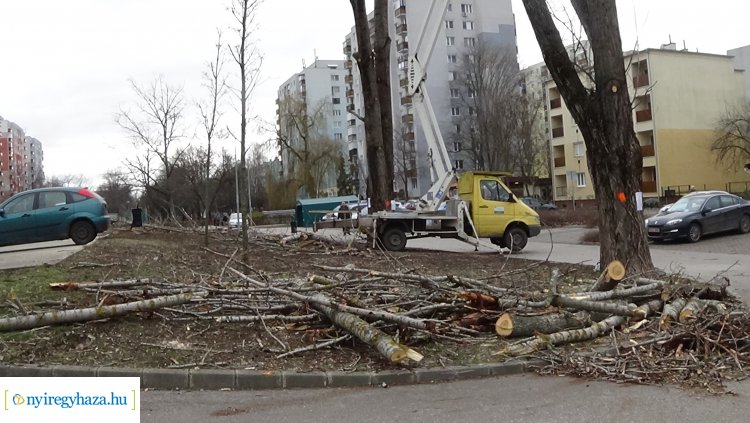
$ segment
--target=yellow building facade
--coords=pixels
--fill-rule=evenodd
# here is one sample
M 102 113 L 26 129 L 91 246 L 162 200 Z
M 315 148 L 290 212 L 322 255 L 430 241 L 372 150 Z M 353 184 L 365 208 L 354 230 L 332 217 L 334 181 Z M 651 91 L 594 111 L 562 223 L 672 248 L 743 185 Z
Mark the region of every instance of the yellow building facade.
M 743 73 L 736 69 L 732 57 L 719 55 L 660 49 L 649 49 L 624 56 L 633 113 L 634 131 L 640 145 L 643 158 L 642 189 L 645 198 L 671 196 L 685 194 L 692 185 L 701 190 L 724 190 L 732 192 L 743 192 L 750 189 L 750 174 L 725 163 L 718 163 L 710 146 L 716 137 L 715 126 L 723 114 L 746 103 Z M 548 123 L 553 173 L 552 181 L 555 201 L 564 203 L 594 200 L 594 195 L 583 138 L 564 103 L 554 82 L 550 81 L 545 85 L 548 102 Z

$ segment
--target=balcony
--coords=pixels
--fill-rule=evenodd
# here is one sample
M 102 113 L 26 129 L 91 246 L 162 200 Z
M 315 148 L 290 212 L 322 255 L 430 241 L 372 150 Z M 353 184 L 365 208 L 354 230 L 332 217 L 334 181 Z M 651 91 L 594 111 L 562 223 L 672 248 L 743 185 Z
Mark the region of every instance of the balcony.
M 657 192 L 656 181 L 642 181 L 642 191 L 646 193 L 652 193 Z
M 404 96 L 406 97 L 402 97 L 401 100 L 400 104 L 403 105 L 410 105 L 412 104 L 412 100 L 411 96 Z
M 346 92 L 346 96 L 349 97 L 354 97 L 354 90 L 352 89 L 348 89 Z
M 349 44 L 348 44 L 344 46 L 343 50 L 343 54 L 347 55 L 352 53 L 352 46 Z
M 648 121 L 652 120 L 652 111 L 649 109 L 645 110 L 640 110 L 636 111 L 636 122 L 641 122 Z
M 556 168 L 560 167 L 564 167 L 566 163 L 565 158 L 566 157 L 557 157 L 555 158 L 554 159 L 554 167 Z
M 352 84 L 353 82 L 353 76 L 351 75 L 346 75 L 344 81 L 348 84 Z
M 403 140 L 408 141 L 414 141 L 415 139 L 415 133 L 413 132 L 408 132 L 403 135 Z
M 556 187 L 555 194 L 556 192 L 556 198 L 560 198 L 568 196 L 567 195 L 567 188 L 564 186 L 558 186 L 560 187 Z
M 404 114 L 406 115 L 402 115 L 402 123 L 410 123 L 414 122 L 414 115 L 412 114 Z
M 350 60 L 346 60 L 348 61 L 345 61 L 344 67 L 347 69 L 351 69 L 352 67 L 352 61 Z
M 407 25 L 406 23 L 403 23 L 398 25 L 397 24 L 396 31 L 399 35 L 400 34 L 407 32 Z
M 395 10 L 395 17 L 399 18 L 399 17 L 407 15 L 406 14 L 406 6 L 401 6 Z
M 651 157 L 655 155 L 654 146 L 652 145 L 642 145 L 640 148 L 642 157 Z
M 644 74 L 633 77 L 633 84 L 634 88 L 644 87 L 649 85 L 649 78 L 647 74 Z
M 352 104 L 348 104 L 346 108 L 347 112 L 354 112 L 354 105 Z
M 552 128 L 552 137 L 555 138 L 563 137 L 564 135 L 564 129 L 563 127 L 560 127 L 556 128 Z
M 408 79 L 404 78 L 402 79 L 400 79 L 399 84 L 401 88 L 404 88 L 408 86 Z
M 550 102 L 550 109 L 554 109 L 562 107 L 561 106 L 561 98 L 557 97 L 559 98 L 551 99 Z
M 402 41 L 404 42 L 397 42 L 397 51 L 401 51 L 408 50 L 409 45 L 407 41 Z

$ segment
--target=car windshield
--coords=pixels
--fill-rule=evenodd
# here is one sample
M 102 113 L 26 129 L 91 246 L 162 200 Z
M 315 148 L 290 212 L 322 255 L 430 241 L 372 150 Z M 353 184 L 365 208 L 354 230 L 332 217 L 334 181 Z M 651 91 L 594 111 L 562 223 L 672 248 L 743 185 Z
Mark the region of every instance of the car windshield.
M 684 197 L 679 200 L 669 207 L 670 212 L 695 212 L 700 211 L 706 201 L 706 197 Z

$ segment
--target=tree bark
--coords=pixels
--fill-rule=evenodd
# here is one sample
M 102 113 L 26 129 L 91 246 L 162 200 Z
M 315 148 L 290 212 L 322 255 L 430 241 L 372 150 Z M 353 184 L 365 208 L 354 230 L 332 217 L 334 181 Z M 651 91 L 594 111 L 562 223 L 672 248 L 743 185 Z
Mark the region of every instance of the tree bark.
M 562 313 L 542 315 L 527 316 L 510 313 L 505 313 L 498 318 L 495 325 L 495 330 L 498 335 L 505 337 L 526 337 L 539 333 L 548 334 L 571 328 L 580 328 L 591 324 L 590 316 L 586 313 L 580 312 L 574 315 L 569 313 Z
M 563 296 L 558 295 L 551 298 L 551 305 L 561 307 L 565 307 L 594 312 L 601 312 L 618 315 L 634 317 L 640 315 L 636 307 L 621 304 L 600 302 L 585 300 L 577 300 Z
M 672 302 L 665 305 L 660 319 L 660 327 L 664 329 L 670 326 L 671 322 L 677 321 L 680 311 L 686 306 L 687 300 L 683 298 L 678 298 Z
M 642 158 L 634 130 L 615 4 L 614 0 L 572 0 L 573 6 L 589 38 L 594 58 L 594 88 L 590 92 L 582 83 L 575 67 L 569 58 L 553 20 L 545 0 L 524 0 L 524 4 L 548 68 L 585 141 L 589 170 L 597 199 L 600 225 L 600 263 L 608 263 L 617 259 L 624 263 L 628 273 L 643 273 L 653 268 L 641 212 L 637 211 L 634 196 L 641 188 Z M 622 203 L 616 198 L 622 191 L 628 200 Z M 603 290 L 611 289 L 616 283 L 603 285 Z
M 135 311 L 150 311 L 161 308 L 185 303 L 191 300 L 193 293 L 175 295 L 115 305 L 49 312 L 41 314 L 23 316 L 0 319 L 0 332 L 23 330 L 50 325 L 95 320 L 122 315 Z
M 389 36 L 388 17 L 392 9 L 390 3 L 386 1 L 377 1 L 374 6 L 374 43 L 375 71 L 381 123 L 384 155 L 386 166 L 383 173 L 388 190 L 385 194 L 388 201 L 392 196 L 394 177 L 394 140 L 392 98 L 391 91 L 390 58 L 392 41 Z

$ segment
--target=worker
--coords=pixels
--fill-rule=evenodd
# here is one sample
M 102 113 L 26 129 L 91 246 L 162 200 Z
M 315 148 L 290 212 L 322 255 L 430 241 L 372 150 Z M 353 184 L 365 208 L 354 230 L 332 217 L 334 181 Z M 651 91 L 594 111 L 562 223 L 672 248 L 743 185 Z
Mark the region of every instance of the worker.
M 690 184 L 689 191 L 690 192 L 696 192 L 696 190 L 695 186 L 691 185 Z
M 343 220 L 349 219 L 350 213 L 348 204 L 342 201 L 339 207 L 338 218 Z M 349 222 L 345 222 L 342 227 L 343 229 L 343 234 L 346 235 L 350 234 Z

